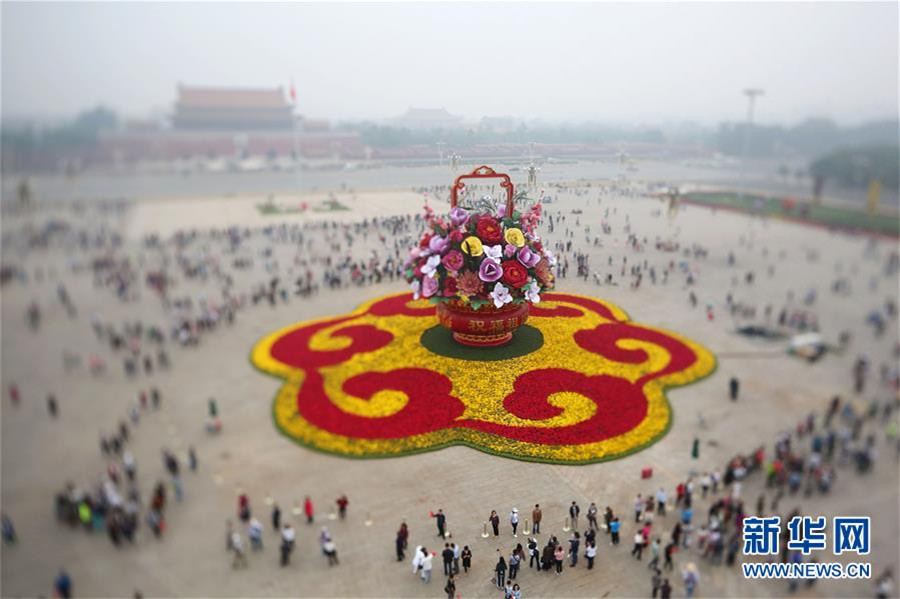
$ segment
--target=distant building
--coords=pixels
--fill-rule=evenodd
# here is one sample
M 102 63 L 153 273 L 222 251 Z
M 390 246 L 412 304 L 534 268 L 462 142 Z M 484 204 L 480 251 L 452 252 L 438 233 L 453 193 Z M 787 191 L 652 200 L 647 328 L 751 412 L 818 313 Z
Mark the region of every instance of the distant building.
M 319 159 L 358 159 L 365 156 L 365 150 L 357 132 L 331 131 L 327 120 L 307 120 L 293 112 L 294 107 L 286 100 L 283 88 L 245 88 L 203 87 L 179 85 L 169 128 L 153 128 L 142 122 L 130 121 L 122 131 L 104 133 L 100 138 L 101 152 L 105 159 L 118 163 L 128 163 L 144 161 L 167 161 L 197 158 L 212 159 L 240 159 L 251 156 L 271 158 L 293 157 L 298 149 L 301 157 Z
M 422 130 L 451 129 L 461 127 L 462 123 L 462 118 L 451 114 L 444 108 L 436 109 L 423 109 L 410 107 L 404 115 L 393 120 L 393 124 L 396 126 L 413 130 Z
M 211 87 L 198 87 L 178 85 L 178 97 L 172 117 L 172 125 L 175 130 L 259 131 L 264 130 L 276 130 L 289 131 L 293 130 L 293 106 L 286 101 L 283 88 L 260 89 Z
M 512 132 L 522 125 L 522 121 L 511 117 L 486 117 L 481 118 L 477 128 L 482 131 L 488 131 L 499 134 L 504 134 Z

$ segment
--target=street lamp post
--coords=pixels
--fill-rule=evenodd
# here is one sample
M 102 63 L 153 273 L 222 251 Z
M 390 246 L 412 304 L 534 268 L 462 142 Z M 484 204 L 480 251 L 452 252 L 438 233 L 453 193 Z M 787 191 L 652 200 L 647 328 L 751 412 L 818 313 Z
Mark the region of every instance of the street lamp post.
M 748 88 L 743 91 L 743 95 L 747 96 L 748 102 L 747 121 L 744 133 L 742 153 L 742 170 L 746 184 L 747 172 L 747 164 L 749 148 L 750 132 L 752 127 L 754 110 L 756 98 L 764 94 L 764 90 L 757 88 Z M 743 196 L 742 192 L 738 195 Z

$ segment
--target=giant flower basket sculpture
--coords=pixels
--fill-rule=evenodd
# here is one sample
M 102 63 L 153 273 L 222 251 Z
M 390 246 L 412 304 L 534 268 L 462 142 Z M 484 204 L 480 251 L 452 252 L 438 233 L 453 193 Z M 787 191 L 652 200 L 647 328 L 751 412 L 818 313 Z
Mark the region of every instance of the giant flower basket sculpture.
M 513 332 L 527 320 L 530 305 L 539 303 L 542 292 L 553 289 L 555 257 L 544 248 L 536 231 L 541 215 L 541 203 L 534 203 L 526 210 L 516 210 L 517 197 L 509 176 L 482 165 L 471 173 L 457 177 L 451 189 L 449 214 L 438 216 L 426 205 L 426 229 L 417 246 L 412 249 L 405 263 L 406 275 L 416 299 L 422 297 L 437 305 L 439 323 L 451 331 L 454 339 L 464 345 L 483 347 L 503 345 L 512 340 Z M 500 188 L 506 192 L 505 203 L 496 203 L 489 196 L 467 206 L 460 205 L 460 193 L 467 196 L 466 179 L 500 179 Z

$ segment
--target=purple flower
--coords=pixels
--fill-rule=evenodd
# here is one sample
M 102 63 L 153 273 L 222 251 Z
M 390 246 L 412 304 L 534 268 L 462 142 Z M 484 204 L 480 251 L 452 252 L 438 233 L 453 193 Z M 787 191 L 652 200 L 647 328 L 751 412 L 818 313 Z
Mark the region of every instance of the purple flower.
M 427 298 L 433 296 L 438 289 L 439 284 L 437 278 L 425 277 L 422 282 L 422 296 Z
M 518 253 L 518 259 L 522 264 L 528 268 L 533 268 L 540 262 L 541 258 L 540 254 L 538 254 L 530 250 L 528 246 L 523 246 Z
M 449 244 L 449 240 L 445 237 L 435 235 L 430 239 L 429 244 L 429 250 L 434 254 L 440 254 L 444 252 L 447 248 Z
M 479 277 L 482 281 L 489 282 L 494 282 L 500 279 L 503 273 L 502 269 L 499 263 L 489 258 L 485 258 L 482 262 L 479 268 Z
M 465 209 L 459 206 L 457 206 L 450 210 L 450 219 L 453 226 L 458 227 L 464 225 L 468 221 L 469 217 L 469 212 Z
M 498 205 L 497 212 L 498 218 L 504 218 L 506 215 L 506 205 L 505 203 Z
M 504 249 L 504 255 L 506 258 L 510 258 L 516 254 L 517 250 L 516 246 L 511 244 L 507 244 Z

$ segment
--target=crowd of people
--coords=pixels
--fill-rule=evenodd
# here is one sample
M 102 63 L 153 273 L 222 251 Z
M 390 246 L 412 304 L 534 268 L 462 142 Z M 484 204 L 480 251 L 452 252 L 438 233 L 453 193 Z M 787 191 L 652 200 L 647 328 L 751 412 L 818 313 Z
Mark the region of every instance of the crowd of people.
M 104 207 L 104 219 L 81 218 L 3 234 L 3 250 L 19 253 L 57 248 L 69 253 L 64 271 L 53 267 L 21 268 L 3 284 L 24 286 L 54 280 L 54 292 L 29 301 L 24 316 L 32 335 L 50 335 L 48 315 L 57 310 L 69 321 L 85 321 L 94 332 L 93 344 L 63 349 L 64 371 L 74 376 L 85 367 L 94 378 L 119 376 L 106 365 L 119 362 L 135 394 L 110 430 L 99 430 L 104 471 L 94 480 L 67 484 L 55 495 L 55 513 L 61 524 L 95 534 L 104 531 L 117 548 L 139 543 L 143 524 L 156 540 L 165 537 L 167 508 L 186 499 L 184 471 L 198 470 L 197 454 L 192 446 L 184 456 L 160 446 L 164 477 L 144 476 L 130 448 L 142 420 L 164 409 L 158 380 L 179 366 L 181 354 L 208 345 L 244 313 L 302 301 L 316 295 L 401 281 L 403 257 L 425 223 L 420 215 L 369 217 L 352 222 L 326 219 L 295 224 L 184 231 L 167 239 L 148 235 L 134 248 L 110 225 L 126 209 Z M 747 515 L 784 514 L 784 502 L 790 502 L 788 518 L 804 513 L 801 501 L 823 501 L 848 477 L 868 475 L 887 454 L 900 454 L 897 420 L 898 345 L 893 355 L 874 360 L 861 352 L 848 375 L 855 398 L 836 397 L 770 442 L 723 462 L 720 468 L 690 473 L 674 487 L 656 486 L 636 496 L 632 505 L 609 505 L 596 499 L 583 509 L 575 500 L 551 521 L 567 520 L 563 530 L 540 531 L 549 519 L 540 504 L 522 515 L 517 506 L 491 511 L 484 522 L 485 535 L 511 539 L 509 547 L 490 547 L 494 568 L 486 574 L 506 599 L 521 599 L 531 575 L 565 578 L 566 568 L 607 569 L 631 559 L 647 562 L 648 594 L 668 598 L 680 586 L 688 598 L 699 590 L 703 568 L 733 567 L 741 557 L 741 524 Z M 561 289 L 569 278 L 602 286 L 679 286 L 690 306 L 703 308 L 712 321 L 718 308 L 735 318 L 791 332 L 820 331 L 817 290 L 796 290 L 762 304 L 739 295 L 737 282 L 749 288 L 772 276 L 783 255 L 773 253 L 773 265 L 760 274 L 741 264 L 741 252 L 752 251 L 754 242 L 743 237 L 726 259 L 733 281 L 722 302 L 700 284 L 713 255 L 705 245 L 643 235 L 616 206 L 604 206 L 600 220 L 590 222 L 579 208 L 562 208 L 559 198 L 597 204 L 632 193 L 621 187 L 598 188 L 554 186 L 549 193 L 544 226 L 558 258 L 557 273 Z M 265 546 L 266 529 L 278 542 L 278 565 L 290 567 L 300 527 L 315 531 L 316 514 L 310 496 L 293 509 L 301 524 L 284 520 L 278 503 L 272 503 L 268 526 L 253 512 L 249 493 L 240 494 L 235 519 L 226 523 L 226 549 L 233 569 L 247 569 Z M 412 542 L 412 571 L 426 584 L 431 583 L 434 558 L 441 558 L 446 596 L 455 598 L 460 581 L 474 571 L 473 552 L 488 552 L 478 539 L 452 539 L 445 511 L 433 512 L 438 540 L 423 541 L 425 535 L 402 522 L 393 541 L 397 562 L 406 562 Z M 65 396 L 62 389 L 24 389 L 6 377 L 9 402 L 14 409 L 35 395 L 46 397 L 47 412 L 54 420 L 65 416 Z M 893 298 L 865 307 L 864 318 L 876 338 L 896 326 L 897 310 Z M 119 310 L 79 309 L 79 292 L 85 279 L 97 293 L 111 293 L 131 317 L 122 321 Z M 340 560 L 333 532 L 323 525 L 316 533 L 325 566 L 337 568 L 352 562 Z M 853 268 L 842 264 L 829 290 L 834 294 L 849 294 Z M 222 432 L 222 417 L 214 397 L 209 400 L 208 432 Z M 19 539 L 12 514 L 3 513 L 3 539 L 13 545 Z M 54 582 L 59 596 L 71 596 L 72 577 L 63 569 Z M 334 501 L 334 520 L 347 519 L 349 500 L 344 494 Z M 895 251 L 884 260 L 884 276 L 895 278 L 900 267 Z M 878 593 L 893 586 L 891 571 L 877 577 Z M 155 301 L 164 317 L 149 317 L 141 306 Z M 782 544 L 781 562 L 804 560 Z M 740 401 L 736 377 L 727 390 L 731 400 Z M 745 497 L 750 488 L 759 488 L 752 512 Z M 436 187 L 428 190 L 433 202 L 447 191 Z M 842 348 L 853 345 L 849 334 L 840 336 Z M 880 393 L 860 410 L 861 398 Z M 699 439 L 689 459 L 698 459 Z M 623 536 L 631 553 L 620 550 Z M 878 282 L 865 285 L 873 295 Z

